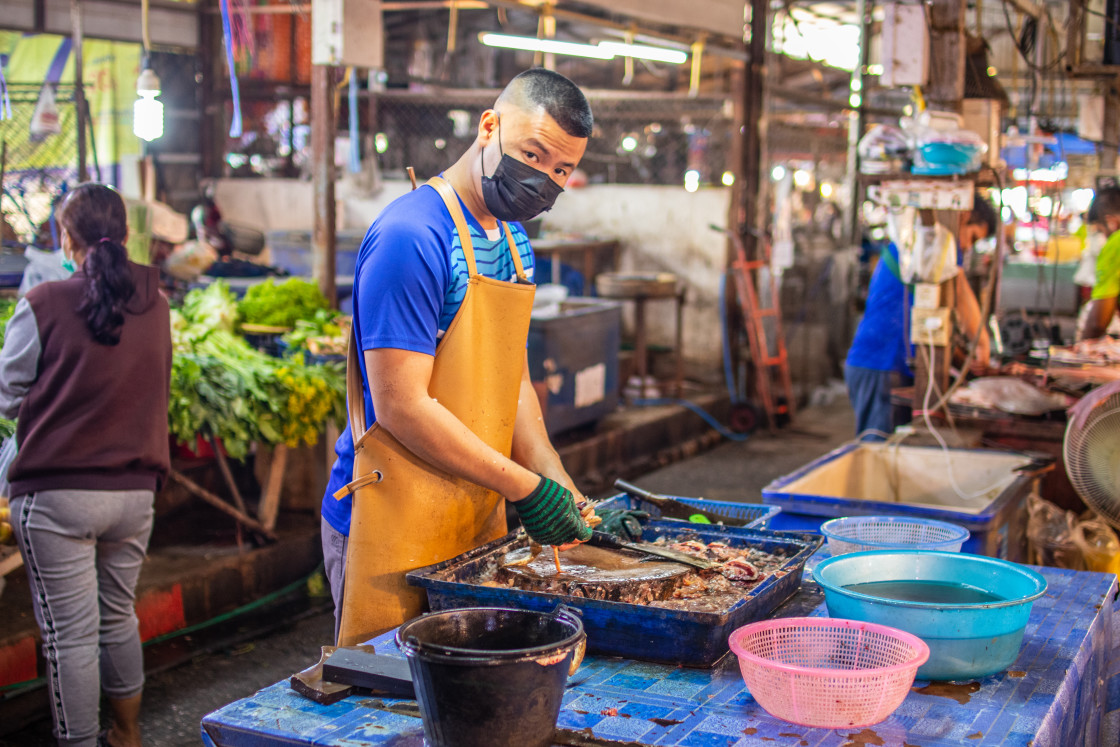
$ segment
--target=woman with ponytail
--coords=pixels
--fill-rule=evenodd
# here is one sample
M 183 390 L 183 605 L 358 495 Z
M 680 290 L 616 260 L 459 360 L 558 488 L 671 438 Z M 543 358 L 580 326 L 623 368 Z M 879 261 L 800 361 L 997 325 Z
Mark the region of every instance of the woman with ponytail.
M 167 418 L 171 357 L 169 308 L 159 291 L 158 270 L 128 261 L 126 210 L 120 195 L 105 185 L 88 182 L 72 190 L 58 213 L 63 254 L 76 270 L 69 279 L 34 286 L 20 302 L 8 324 L 0 357 L 0 417 L 17 417 L 17 455 L 9 469 L 12 526 L 27 569 L 36 619 L 40 627 L 55 734 L 60 745 L 138 747 L 143 664 L 134 604 L 136 585 L 151 533 L 154 495 L 169 472 Z M 100 732 L 99 700 L 104 690 L 111 709 L 111 728 Z

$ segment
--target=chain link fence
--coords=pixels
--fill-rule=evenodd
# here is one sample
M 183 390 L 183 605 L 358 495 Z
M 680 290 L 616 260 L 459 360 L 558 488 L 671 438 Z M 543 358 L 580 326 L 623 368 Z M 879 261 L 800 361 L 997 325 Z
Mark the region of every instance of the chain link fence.
M 59 84 L 52 86 L 56 105 L 60 132 L 38 137 L 33 123 L 43 84 L 18 83 L 9 83 L 12 117 L 0 121 L 0 140 L 4 145 L 4 170 L 0 200 L 4 222 L 3 239 L 5 244 L 32 241 L 42 224 L 49 218 L 52 203 L 71 185 L 77 182 L 77 142 L 76 111 L 73 85 Z
M 681 94 L 591 94 L 590 101 L 597 125 L 580 165 L 591 183 L 669 185 L 685 184 L 686 172 L 693 171 L 697 185 L 722 183 L 725 172 L 732 171 L 732 124 L 730 99 L 722 96 L 689 97 Z M 474 141 L 480 114 L 492 105 L 498 92 L 490 90 L 434 92 L 389 90 L 371 96 L 364 90 L 358 102 L 358 133 L 364 159 L 374 156 L 384 177 L 406 179 L 406 167 L 412 166 L 419 177 L 427 178 L 451 166 Z M 242 107 L 246 132 L 238 141 L 228 140 L 225 160 L 228 175 L 307 176 L 310 169 L 307 100 L 297 96 L 288 102 L 249 102 Z M 350 108 L 343 88 L 338 115 L 339 136 L 345 137 Z M 340 151 L 335 160 L 345 163 L 346 155 Z
M 596 127 L 580 165 L 591 183 L 681 185 L 688 170 L 696 171 L 699 183 L 719 183 L 730 168 L 732 126 L 726 99 L 721 97 L 693 98 L 682 96 L 618 96 L 590 96 Z M 413 166 L 420 175 L 435 174 L 451 165 L 470 145 L 476 135 L 479 116 L 492 104 L 493 95 L 449 101 L 443 96 L 387 94 L 380 97 L 376 107 L 376 148 L 382 171 L 389 175 L 403 174 L 406 166 Z

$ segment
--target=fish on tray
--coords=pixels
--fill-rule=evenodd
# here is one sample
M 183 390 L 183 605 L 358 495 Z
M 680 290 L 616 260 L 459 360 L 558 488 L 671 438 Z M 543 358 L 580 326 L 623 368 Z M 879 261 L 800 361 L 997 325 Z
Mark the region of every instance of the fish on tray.
M 572 596 L 683 609 L 716 609 L 731 605 L 781 566 L 787 558 L 750 548 L 735 548 L 721 542 L 706 543 L 685 538 L 668 539 L 661 537 L 654 544 L 716 563 L 710 570 L 701 570 L 644 556 L 634 552 L 581 545 L 560 554 L 560 572 L 556 571 L 552 557 L 541 553 L 542 548 L 534 543 L 509 551 L 501 558 L 500 565 L 477 582 L 487 586 L 524 589 Z

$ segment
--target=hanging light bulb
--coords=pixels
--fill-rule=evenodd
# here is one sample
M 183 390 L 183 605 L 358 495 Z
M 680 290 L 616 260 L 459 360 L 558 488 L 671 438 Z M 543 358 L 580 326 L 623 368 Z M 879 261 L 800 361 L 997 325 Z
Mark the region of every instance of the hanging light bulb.
M 160 82 L 158 77 L 151 68 L 145 67 L 137 81 L 137 93 L 138 97 L 134 104 L 134 122 L 133 131 L 136 136 L 146 141 L 150 142 L 161 137 L 164 131 L 163 122 L 163 104 L 155 98 L 160 94 Z

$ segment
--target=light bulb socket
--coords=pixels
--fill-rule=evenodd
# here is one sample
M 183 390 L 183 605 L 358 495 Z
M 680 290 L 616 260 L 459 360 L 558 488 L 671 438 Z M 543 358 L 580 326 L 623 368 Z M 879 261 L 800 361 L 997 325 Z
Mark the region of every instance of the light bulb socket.
M 137 94 L 150 94 L 158 96 L 161 91 L 159 78 L 151 68 L 145 67 L 140 74 L 137 80 L 136 87 Z

